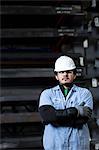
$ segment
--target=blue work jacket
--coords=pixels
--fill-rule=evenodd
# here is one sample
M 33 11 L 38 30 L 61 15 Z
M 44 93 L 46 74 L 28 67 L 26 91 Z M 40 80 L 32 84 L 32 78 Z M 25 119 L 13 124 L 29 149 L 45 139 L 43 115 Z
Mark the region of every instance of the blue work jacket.
M 90 150 L 90 145 L 89 139 L 90 141 L 90 135 L 89 130 L 87 124 L 84 124 L 82 128 L 81 129 L 69 127 L 55 127 L 50 124 L 46 125 L 45 126 L 43 138 L 43 145 L 45 150 Z M 87 89 L 85 88 L 79 87 L 74 84 L 73 86 L 66 97 L 64 97 L 59 85 L 56 86 L 52 88 L 44 90 L 41 94 L 40 96 L 39 107 L 43 105 L 50 105 L 54 107 L 56 109 L 63 109 L 71 107 L 75 107 L 79 106 L 83 101 L 85 104 L 84 106 L 87 106 L 93 109 L 93 100 L 91 92 Z

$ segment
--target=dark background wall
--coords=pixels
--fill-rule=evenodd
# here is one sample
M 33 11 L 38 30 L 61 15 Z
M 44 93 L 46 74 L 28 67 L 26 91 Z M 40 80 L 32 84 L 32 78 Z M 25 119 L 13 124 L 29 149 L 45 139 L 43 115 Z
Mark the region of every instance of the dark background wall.
M 0 61 L 1 69 L 0 80 L 1 78 L 1 93 L 0 97 L 1 111 L 0 116 L 1 132 L 1 136 L 0 149 L 22 149 L 22 148 L 26 150 L 31 149 L 33 150 L 42 149 L 42 142 L 43 126 L 38 111 L 38 106 L 39 96 L 42 90 L 49 87 L 56 85 L 57 83 L 54 78 L 53 70 L 54 66 L 54 62 L 58 56 L 63 54 L 73 57 L 77 66 L 77 78 L 75 84 L 79 85 L 83 87 L 87 87 L 92 93 L 94 98 L 94 111 L 92 120 L 90 120 L 89 125 L 91 137 L 91 150 L 99 149 L 99 1 L 97 0 L 57 0 L 46 0 L 42 1 L 26 0 L 1 0 L 1 7 L 0 11 L 1 19 L 1 29 L 0 36 L 1 42 L 0 49 L 1 57 Z

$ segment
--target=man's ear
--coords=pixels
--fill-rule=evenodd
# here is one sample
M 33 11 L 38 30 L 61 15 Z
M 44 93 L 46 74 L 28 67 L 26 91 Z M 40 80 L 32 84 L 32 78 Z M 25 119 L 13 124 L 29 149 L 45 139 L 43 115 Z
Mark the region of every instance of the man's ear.
M 76 78 L 76 74 L 74 77 L 74 81 Z
M 56 74 L 55 77 L 57 81 L 58 79 L 57 75 Z

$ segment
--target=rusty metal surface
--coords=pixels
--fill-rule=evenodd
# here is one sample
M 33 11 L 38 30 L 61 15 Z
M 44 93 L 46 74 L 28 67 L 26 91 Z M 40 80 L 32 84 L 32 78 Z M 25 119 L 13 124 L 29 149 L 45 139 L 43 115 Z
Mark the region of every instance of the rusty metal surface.
M 26 123 L 31 122 L 41 122 L 41 118 L 38 112 L 30 112 L 32 113 L 26 112 L 28 113 L 8 113 L 0 114 L 0 124 L 4 124 L 9 123 L 7 124 L 14 123 L 25 123 L 28 122 Z

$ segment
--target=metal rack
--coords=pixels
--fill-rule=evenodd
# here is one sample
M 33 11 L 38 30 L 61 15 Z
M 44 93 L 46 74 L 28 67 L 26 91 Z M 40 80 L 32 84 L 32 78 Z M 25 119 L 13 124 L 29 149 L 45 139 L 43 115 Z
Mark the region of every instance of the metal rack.
M 1 43 L 0 48 L 1 58 L 0 62 L 1 68 L 1 72 L 0 76 L 1 82 L 1 94 L 0 98 L 1 110 L 0 116 L 1 132 L 1 139 L 0 148 L 1 150 L 10 149 L 14 150 L 17 149 L 38 149 L 42 149 L 42 138 L 43 128 L 42 121 L 39 115 L 38 110 L 38 104 L 39 96 L 42 90 L 47 87 L 57 84 L 54 78 L 53 68 L 55 59 L 59 56 L 65 54 L 73 57 L 76 63 L 77 67 L 77 79 L 75 82 L 76 84 L 84 86 L 90 89 L 93 95 L 94 99 L 95 106 L 94 111 L 94 121 L 95 125 L 92 124 L 91 128 L 93 128 L 91 135 L 91 150 L 97 149 L 99 143 L 99 139 L 98 134 L 93 133 L 99 132 L 98 128 L 99 104 L 99 48 L 99 9 L 99 1 L 87 0 L 63 0 L 59 1 L 55 0 L 35 0 L 1 0 L 1 8 L 0 12 L 1 18 L 1 31 L 0 35 Z

